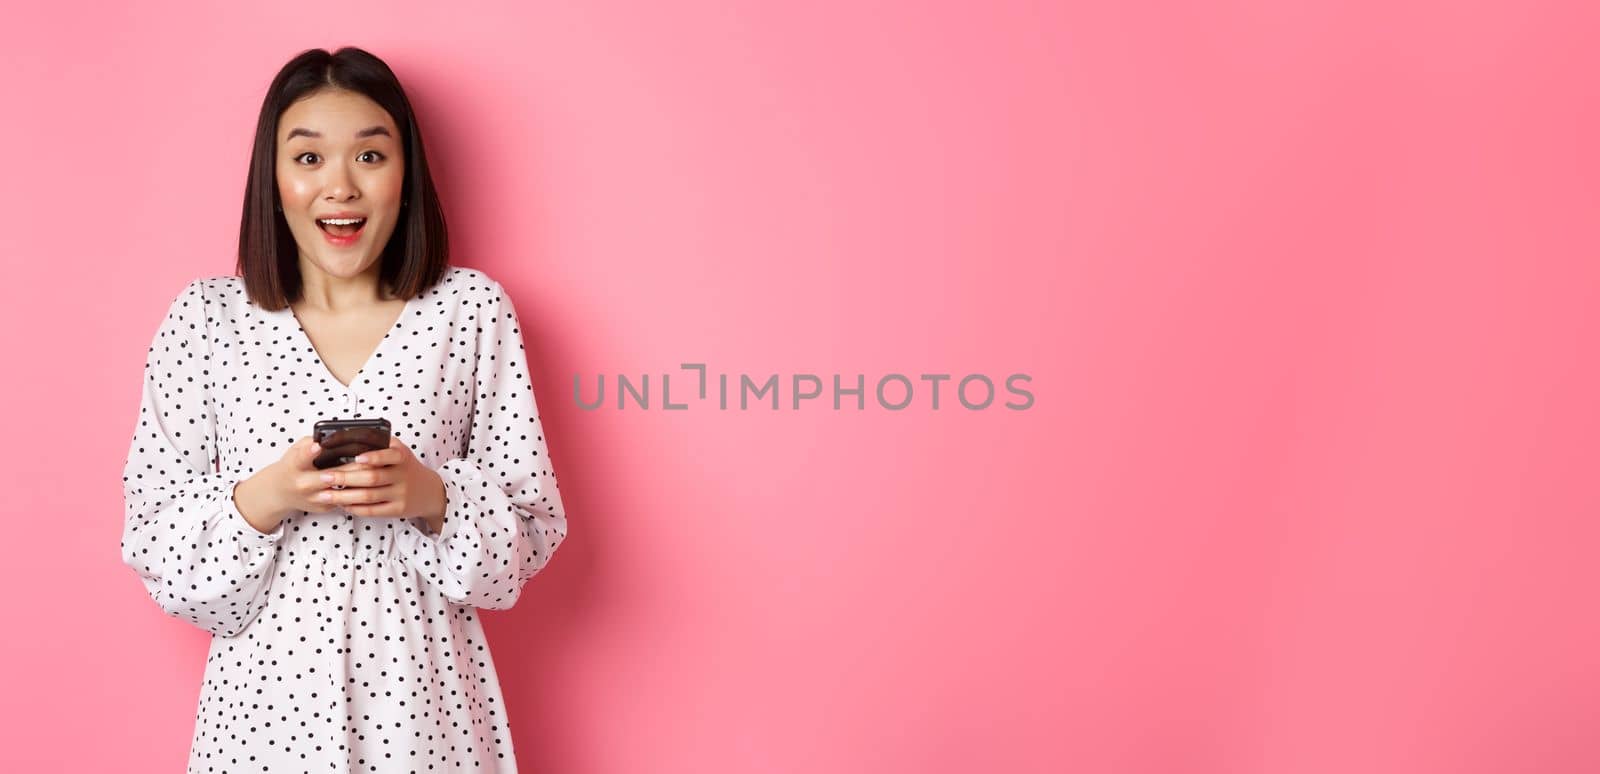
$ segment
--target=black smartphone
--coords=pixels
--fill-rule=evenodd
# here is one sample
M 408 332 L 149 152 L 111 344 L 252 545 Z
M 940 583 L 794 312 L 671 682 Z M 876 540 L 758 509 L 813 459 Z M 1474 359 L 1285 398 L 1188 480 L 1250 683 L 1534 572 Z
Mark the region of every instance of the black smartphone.
M 365 452 L 387 448 L 390 443 L 390 422 L 381 418 L 360 418 L 356 419 L 324 420 L 314 424 L 313 439 L 322 447 L 314 462 L 314 467 L 321 469 L 347 464 L 353 461 L 354 457 Z

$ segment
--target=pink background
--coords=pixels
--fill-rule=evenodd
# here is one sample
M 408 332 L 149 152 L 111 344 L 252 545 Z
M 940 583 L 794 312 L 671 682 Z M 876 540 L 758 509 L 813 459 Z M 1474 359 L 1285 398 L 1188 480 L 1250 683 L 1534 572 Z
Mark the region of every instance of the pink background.
M 232 273 L 249 135 L 274 70 L 301 48 L 360 44 L 392 63 L 419 109 L 455 239 L 455 263 L 489 271 L 518 302 L 572 527 L 568 542 L 514 610 L 485 616 L 527 772 L 1576 772 L 1600 770 L 1597 478 L 1600 266 L 1595 251 L 1600 93 L 1594 15 L 1578 3 L 1168 2 L 503 4 L 446 9 L 439 3 L 25 4 L 0 26 L 2 322 L 13 366 L 4 379 L 10 442 L 4 453 L 2 770 L 168 772 L 183 768 L 203 666 L 205 633 L 160 613 L 119 559 L 120 471 L 134 424 L 144 351 L 167 304 L 190 278 Z M 570 395 L 574 375 L 661 373 L 698 359 L 727 374 L 1031 373 L 1034 409 L 884 411 L 579 411 Z

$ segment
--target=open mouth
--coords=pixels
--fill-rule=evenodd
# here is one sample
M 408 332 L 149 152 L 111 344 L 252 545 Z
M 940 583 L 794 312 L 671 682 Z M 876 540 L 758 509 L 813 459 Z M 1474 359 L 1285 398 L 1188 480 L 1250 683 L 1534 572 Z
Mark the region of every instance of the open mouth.
M 342 240 L 355 237 L 361 232 L 366 222 L 366 218 L 335 218 L 331 219 L 317 219 L 317 224 L 324 232 L 331 236 Z

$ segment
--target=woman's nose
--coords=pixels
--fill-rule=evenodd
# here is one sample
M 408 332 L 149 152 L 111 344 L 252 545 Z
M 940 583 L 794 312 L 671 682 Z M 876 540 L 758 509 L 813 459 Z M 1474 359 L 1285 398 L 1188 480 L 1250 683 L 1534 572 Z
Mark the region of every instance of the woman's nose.
M 341 200 L 357 198 L 359 194 L 349 173 L 341 167 L 336 167 L 330 171 L 331 177 L 328 181 L 326 188 L 326 196 L 332 200 Z

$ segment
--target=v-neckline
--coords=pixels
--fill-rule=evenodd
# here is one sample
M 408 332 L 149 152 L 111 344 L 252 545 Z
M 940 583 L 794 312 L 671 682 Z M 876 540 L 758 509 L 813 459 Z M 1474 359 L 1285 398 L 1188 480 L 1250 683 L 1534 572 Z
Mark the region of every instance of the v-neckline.
M 368 368 L 381 354 L 386 344 L 401 325 L 421 294 L 416 294 L 406 299 L 399 314 L 391 324 L 377 344 L 352 376 L 348 384 L 340 381 L 318 351 L 292 308 L 287 303 L 281 311 L 294 326 L 302 342 L 307 346 L 322 372 L 322 376 L 342 390 L 348 391 L 355 388 L 366 374 Z

